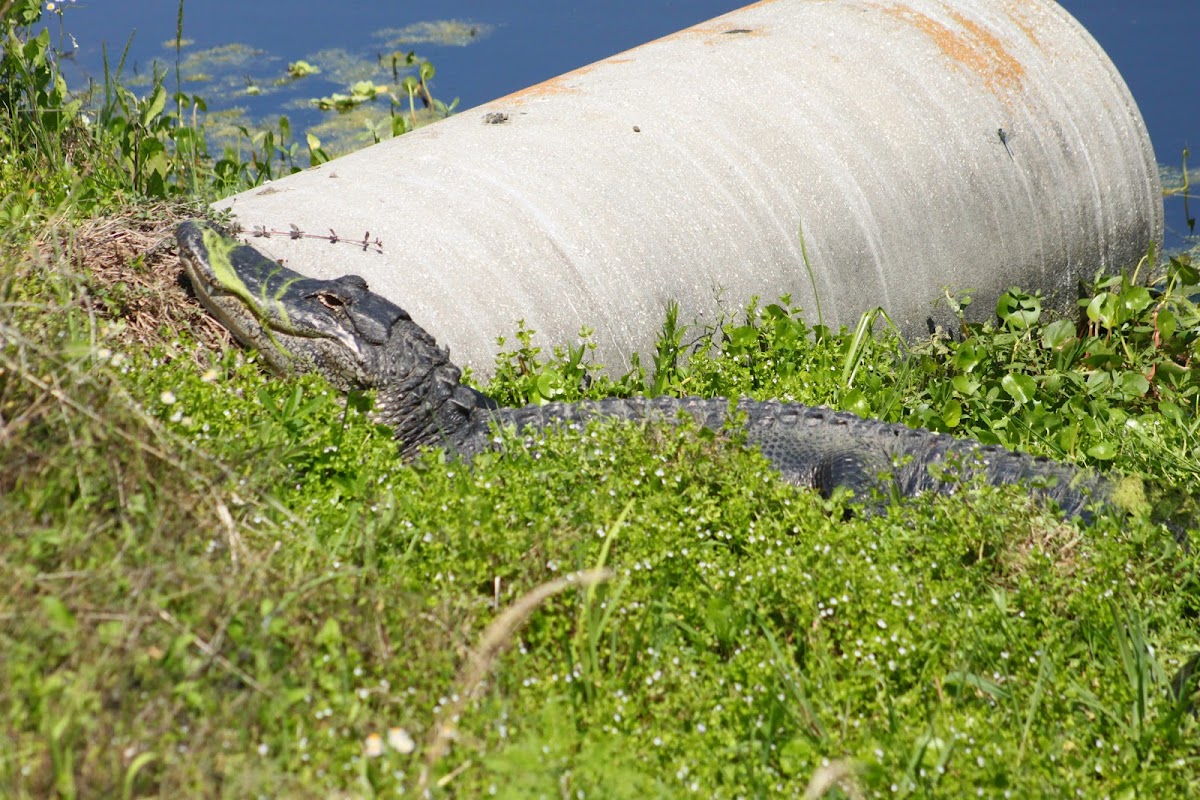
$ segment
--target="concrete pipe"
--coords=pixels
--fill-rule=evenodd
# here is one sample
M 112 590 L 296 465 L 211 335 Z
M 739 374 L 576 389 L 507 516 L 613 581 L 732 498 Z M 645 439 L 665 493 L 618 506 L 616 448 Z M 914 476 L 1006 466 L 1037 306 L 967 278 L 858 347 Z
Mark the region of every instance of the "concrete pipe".
M 668 301 L 679 301 L 682 321 L 711 321 L 756 297 L 770 302 L 787 292 L 815 324 L 819 302 L 825 325 L 854 325 L 863 311 L 882 304 L 907 335 L 920 336 L 951 318 L 933 303 L 945 292 L 972 290 L 979 315 L 989 315 L 1000 292 L 1013 285 L 1045 291 L 1052 304 L 1070 305 L 1082 278 L 1135 263 L 1163 233 L 1162 191 L 1146 126 L 1124 82 L 1099 46 L 1071 16 L 1050 0 L 775 0 L 752 5 L 224 202 L 244 226 L 382 238 L 382 252 L 312 239 L 251 239 L 257 247 L 303 274 L 325 278 L 356 272 L 450 347 L 453 358 L 486 376 L 492 372 L 497 336 L 511 333 L 522 318 L 544 345 L 574 342 L 582 326 L 595 327 L 599 361 L 613 371 L 627 368 L 631 352 L 650 353 Z

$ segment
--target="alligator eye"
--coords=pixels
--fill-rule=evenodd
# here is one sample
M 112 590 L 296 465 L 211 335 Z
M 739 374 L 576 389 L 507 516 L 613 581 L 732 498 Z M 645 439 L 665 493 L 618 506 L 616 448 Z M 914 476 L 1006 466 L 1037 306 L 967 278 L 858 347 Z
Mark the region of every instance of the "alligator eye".
M 335 294 L 327 292 L 319 292 L 315 296 L 321 304 L 332 310 L 339 310 L 344 308 L 347 304 L 342 298 Z

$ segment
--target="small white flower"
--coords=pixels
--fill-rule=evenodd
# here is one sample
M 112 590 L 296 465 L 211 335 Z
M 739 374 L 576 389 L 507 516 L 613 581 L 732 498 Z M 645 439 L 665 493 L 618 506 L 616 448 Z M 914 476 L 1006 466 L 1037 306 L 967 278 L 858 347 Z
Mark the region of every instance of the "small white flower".
M 177 400 L 176 396 L 169 390 L 165 390 L 160 395 L 160 401 L 165 405 L 173 405 Z
M 384 752 L 384 747 L 382 739 L 379 734 L 374 732 L 369 734 L 365 741 L 364 746 L 365 753 L 370 758 L 380 757 Z
M 398 727 L 393 727 L 389 729 L 387 739 L 388 744 L 393 750 L 406 755 L 412 753 L 415 749 L 415 743 L 411 736 L 405 729 Z

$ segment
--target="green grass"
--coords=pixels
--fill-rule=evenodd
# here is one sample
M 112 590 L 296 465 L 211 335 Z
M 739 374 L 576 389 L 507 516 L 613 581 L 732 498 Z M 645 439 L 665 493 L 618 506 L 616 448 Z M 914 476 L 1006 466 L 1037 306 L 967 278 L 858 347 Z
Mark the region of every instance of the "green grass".
M 465 465 L 432 452 L 416 465 L 399 464 L 389 432 L 368 421 L 369 396 L 344 399 L 318 379 L 279 380 L 264 373 L 252 355 L 214 346 L 199 309 L 183 300 L 159 313 L 149 279 L 166 268 L 145 250 L 101 259 L 87 216 L 116 220 L 147 194 L 202 195 L 254 170 L 214 170 L 203 149 L 172 149 L 181 121 L 165 105 L 143 123 L 164 141 L 161 183 L 119 158 L 125 144 L 31 111 L 64 98 L 5 95 L 0 188 L 9 233 L 0 244 L 0 741 L 0 797 L 377 797 L 428 790 L 436 797 L 856 796 L 1191 796 L 1200 791 L 1200 724 L 1168 686 L 1177 669 L 1200 649 L 1199 556 L 1179 543 L 1192 533 L 1200 409 L 1193 269 L 1185 258 L 1165 265 L 1155 292 L 1141 274 L 1100 281 L 1081 308 L 1082 322 L 1046 319 L 1036 298 L 1014 290 L 1002 300 L 994 323 L 911 347 L 871 316 L 856 332 L 812 327 L 786 299 L 732 315 L 707 331 L 685 331 L 671 314 L 644 371 L 606 378 L 589 362 L 587 342 L 545 358 L 518 329 L 488 389 L 507 402 L 648 393 L 783 397 L 946 430 L 1145 478 L 1157 502 L 1151 519 L 1102 514 L 1087 528 L 1031 503 L 1019 488 L 965 487 L 956 497 L 907 500 L 874 517 L 855 512 L 851 497 L 823 498 L 780 482 L 760 455 L 690 428 L 600 424 L 529 440 L 509 432 L 504 449 Z M 611 569 L 607 581 L 537 599 L 529 595 L 578 570 Z
M 236 351 L 197 366 L 186 337 L 164 352 L 110 352 L 68 335 L 40 341 L 6 328 L 2 409 L 10 425 L 1 513 L 14 534 L 5 539 L 1 709 L 9 742 L 0 761 L 0 780 L 11 796 L 149 794 L 365 796 L 414 785 L 441 712 L 456 701 L 456 674 L 483 627 L 526 591 L 572 571 L 607 565 L 615 577 L 590 593 L 564 593 L 533 613 L 478 695 L 464 704 L 454 748 L 433 769 L 454 795 L 540 796 L 564 786 L 601 796 L 728 796 L 800 792 L 826 761 L 850 760 L 868 794 L 1039 793 L 1085 786 L 1089 795 L 1160 789 L 1181 797 L 1196 787 L 1196 723 L 1169 697 L 1165 681 L 1195 648 L 1198 565 L 1160 525 L 1105 517 L 1083 530 L 1031 505 L 1019 490 L 974 489 L 956 498 L 906 502 L 883 517 L 845 519 L 845 506 L 780 483 L 760 457 L 688 431 L 600 425 L 509 446 L 468 466 L 432 456 L 412 468 L 397 464 L 390 436 L 316 380 L 274 381 Z M 397 727 L 419 743 L 416 752 L 365 756 L 368 739 Z

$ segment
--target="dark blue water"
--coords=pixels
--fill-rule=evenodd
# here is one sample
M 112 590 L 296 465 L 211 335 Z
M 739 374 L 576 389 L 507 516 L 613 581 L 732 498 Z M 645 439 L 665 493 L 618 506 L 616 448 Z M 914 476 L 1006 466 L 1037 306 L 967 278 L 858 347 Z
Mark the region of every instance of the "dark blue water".
M 265 87 L 292 61 L 303 59 L 324 65 L 321 52 L 335 47 L 372 63 L 376 53 L 395 49 L 377 32 L 433 19 L 457 19 L 477 25 L 479 33 L 466 45 L 424 42 L 404 46 L 435 63 L 434 95 L 445 101 L 460 98 L 460 108 L 471 107 L 744 5 L 743 0 L 443 0 L 439 3 L 366 0 L 255 0 L 186 0 L 184 11 L 185 54 L 235 42 L 248 44 L 262 52 L 240 63 L 206 67 L 213 80 L 185 83 L 184 90 L 205 96 L 212 108 L 235 106 L 245 108 L 248 123 L 258 125 L 286 113 L 298 131 L 321 121 L 321 113 L 306 107 L 306 99 L 347 90 L 333 70 L 254 97 L 243 93 L 248 82 Z M 1200 69 L 1196 43 L 1200 38 L 1200 0 L 1059 0 L 1101 44 L 1125 78 L 1145 118 L 1167 184 L 1177 183 L 1182 151 L 1189 144 L 1196 148 L 1194 164 L 1200 168 Z M 164 68 L 174 69 L 174 52 L 164 45 L 175 36 L 177 3 L 170 0 L 77 0 L 62 17 L 63 29 L 73 34 L 79 46 L 74 61 L 74 79 L 100 75 L 101 43 L 106 43 L 113 60 L 136 30 L 125 75 L 145 74 L 156 60 Z M 1188 234 L 1181 200 L 1167 198 L 1169 242 L 1178 248 Z M 389 76 L 379 71 L 375 79 L 385 83 Z
M 413 49 L 436 65 L 435 95 L 448 101 L 459 96 L 462 109 L 479 104 L 743 6 L 745 0 L 611 0 L 577 3 L 560 0 L 445 0 L 435 3 L 405 1 L 382 3 L 377 0 L 304 1 L 185 0 L 183 38 L 193 40 L 191 51 L 234 42 L 248 43 L 276 57 L 272 63 L 261 57 L 262 68 L 246 67 L 247 74 L 278 73 L 290 60 L 313 60 L 313 53 L 336 47 L 371 58 L 389 48 L 374 32 L 429 20 L 462 20 L 479 24 L 485 32 L 467 46 L 419 43 L 401 49 Z M 75 32 L 80 48 L 75 61 L 98 75 L 101 42 L 118 51 L 136 28 L 130 69 L 146 70 L 154 59 L 173 69 L 174 53 L 160 44 L 175 38 L 177 3 L 172 0 L 83 0 L 64 15 L 65 26 Z M 343 91 L 347 88 L 317 76 L 303 85 L 305 95 Z M 270 103 L 250 103 L 264 115 Z
M 1180 185 L 1183 150 L 1190 145 L 1195 169 L 1191 194 L 1200 197 L 1200 61 L 1197 57 L 1197 43 L 1200 39 L 1200 0 L 1058 0 L 1099 42 L 1125 79 L 1145 119 L 1163 174 L 1164 189 Z M 1200 247 L 1200 227 L 1190 227 L 1188 221 L 1200 216 L 1200 202 L 1192 201 L 1186 213 L 1182 196 L 1165 197 L 1167 249 L 1180 250 Z

